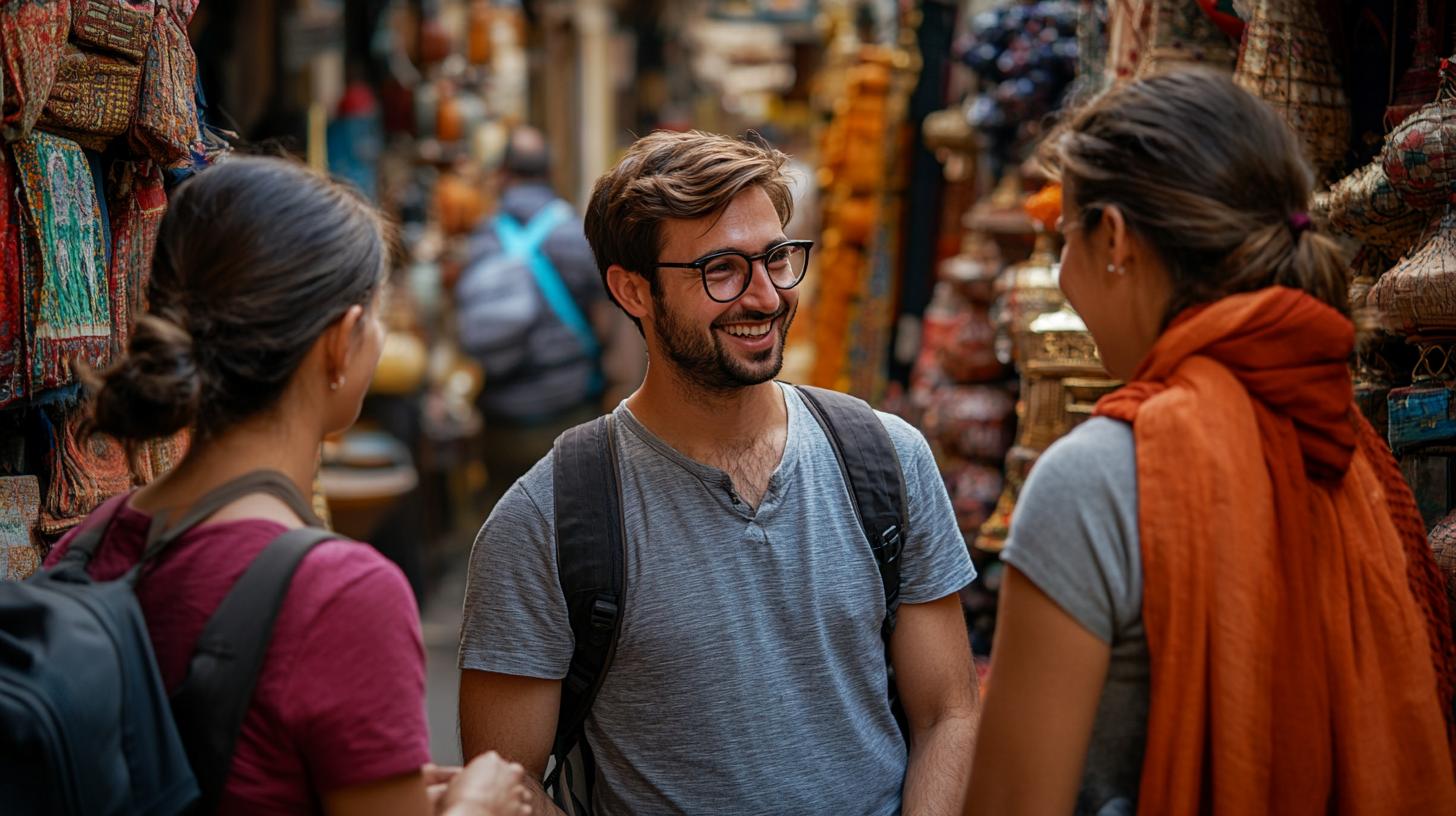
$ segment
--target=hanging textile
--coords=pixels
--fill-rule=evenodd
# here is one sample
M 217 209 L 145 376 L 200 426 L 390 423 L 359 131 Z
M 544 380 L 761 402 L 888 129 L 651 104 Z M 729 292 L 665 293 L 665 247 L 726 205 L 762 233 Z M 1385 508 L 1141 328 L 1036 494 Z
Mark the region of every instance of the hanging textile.
M 132 485 L 131 470 L 123 447 L 108 436 L 98 434 L 83 440 L 81 430 L 85 416 L 79 406 L 57 409 L 44 409 L 38 412 L 45 442 L 45 463 L 48 473 L 48 487 L 41 503 L 38 530 L 48 536 L 59 536 L 73 527 L 102 502 L 129 489 Z
M 1114 85 L 1155 75 L 1187 62 L 1203 62 L 1227 68 L 1234 66 L 1236 52 L 1233 42 L 1206 16 L 1196 0 L 1111 0 L 1109 7 L 1109 68 Z
M 86 47 L 112 52 L 140 65 L 146 55 L 156 10 L 155 0 L 75 0 L 72 35 L 75 42 Z
M 147 441 L 139 445 L 131 462 L 133 481 L 138 484 L 149 483 L 172 469 L 185 455 L 190 443 L 190 433 L 184 429 L 171 436 Z
M 24 232 L 25 276 L 29 391 L 33 397 L 41 390 L 67 385 L 75 379 L 68 362 L 75 357 L 96 368 L 109 361 L 112 325 L 103 226 L 89 162 L 80 147 L 73 142 L 38 130 L 12 146 L 25 206 L 20 218 Z
M 22 238 L 16 177 L 9 149 L 0 144 L 0 407 L 28 394 L 25 384 L 25 320 L 21 246 Z
M 112 237 L 112 251 L 110 272 L 113 333 L 113 354 L 127 349 L 131 327 L 137 316 L 146 310 L 146 290 L 157 233 L 167 202 L 161 172 L 149 162 L 118 161 L 113 162 L 106 185 L 108 210 Z
M 1276 109 L 1301 137 L 1320 181 L 1342 163 L 1349 149 L 1351 114 L 1341 79 L 1333 61 L 1330 42 L 1325 33 L 1313 0 L 1257 0 L 1252 10 L 1234 73 L 1235 82 Z
M 16 141 L 29 133 L 39 117 L 56 76 L 59 61 L 64 51 L 71 18 L 71 7 L 68 0 L 6 0 L 0 3 L 0 85 L 3 89 L 3 101 L 0 105 L 0 135 L 7 141 Z
M 38 480 L 35 476 L 0 477 L 0 580 L 19 580 L 32 574 L 40 563 L 41 557 L 33 538 L 33 531 L 38 520 L 40 494 Z
M 111 138 L 125 133 L 135 117 L 142 73 L 141 65 L 116 56 L 83 50 L 68 44 L 60 61 L 55 81 L 36 127 L 69 138 L 90 149 L 103 151 Z
M 194 149 L 199 141 L 198 111 L 195 91 L 196 59 L 185 29 L 186 21 L 197 5 L 186 0 L 159 0 L 151 34 L 151 42 L 145 62 L 136 120 L 129 137 L 133 148 L 163 167 L 190 165 Z

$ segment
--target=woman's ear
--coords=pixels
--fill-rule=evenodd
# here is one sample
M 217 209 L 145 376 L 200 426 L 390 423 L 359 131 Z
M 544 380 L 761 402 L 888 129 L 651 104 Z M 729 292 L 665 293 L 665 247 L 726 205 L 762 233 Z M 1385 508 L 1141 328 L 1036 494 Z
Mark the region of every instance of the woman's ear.
M 641 275 L 627 270 L 619 264 L 612 264 L 607 271 L 607 286 L 615 299 L 629 315 L 640 320 L 651 314 L 651 302 L 650 283 Z
M 323 332 L 318 343 L 322 345 L 324 370 L 331 383 L 336 383 L 347 370 L 350 356 L 358 345 L 360 337 L 359 332 L 364 314 L 364 306 L 357 304 L 349 307 L 338 321 Z
M 1126 220 L 1117 205 L 1109 205 L 1104 208 L 1101 221 L 1106 228 L 1103 237 L 1105 251 L 1112 264 L 1119 270 L 1125 269 L 1132 253 L 1132 249 Z

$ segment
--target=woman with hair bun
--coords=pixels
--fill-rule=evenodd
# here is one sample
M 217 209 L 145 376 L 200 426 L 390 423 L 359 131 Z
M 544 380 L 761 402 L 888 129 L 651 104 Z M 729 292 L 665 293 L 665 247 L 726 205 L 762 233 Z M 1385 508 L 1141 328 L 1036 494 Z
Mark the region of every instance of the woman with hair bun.
M 1061 286 L 1095 338 L 1107 371 L 1129 383 L 1100 402 L 1095 416 L 1043 453 L 1024 487 L 1012 522 L 990 682 L 966 814 L 1430 814 L 1456 812 L 1452 743 L 1453 647 L 1441 577 L 1427 547 L 1419 513 L 1387 447 L 1355 408 L 1347 362 L 1356 341 L 1347 300 L 1348 274 L 1333 242 L 1313 231 L 1306 211 L 1315 177 L 1293 132 L 1271 109 L 1221 75 L 1189 70 L 1123 86 L 1075 112 L 1042 146 L 1042 158 L 1063 183 Z
M 136 592 L 168 691 L 181 684 L 205 623 L 254 557 L 285 531 L 317 524 L 307 499 L 322 438 L 354 422 L 383 344 L 378 304 L 389 260 L 381 215 L 350 190 L 283 159 L 236 158 L 196 176 L 177 190 L 161 223 L 149 285 L 150 313 L 139 318 L 126 356 L 94 380 L 93 430 L 133 444 L 192 428 L 192 447 L 174 469 L 150 484 L 105 503 L 52 550 L 47 565 L 60 561 L 79 532 L 107 525 L 87 570 L 97 580 L 116 580 L 138 563 L 151 545 L 167 544 L 146 566 Z M 428 814 L 447 801 L 441 789 L 451 773 L 428 766 L 424 657 L 415 599 L 401 571 L 366 544 L 331 539 L 308 551 L 289 585 L 218 804 L 218 813 Z M 463 813 L 527 814 L 519 768 L 492 756 L 473 764 L 448 797 Z

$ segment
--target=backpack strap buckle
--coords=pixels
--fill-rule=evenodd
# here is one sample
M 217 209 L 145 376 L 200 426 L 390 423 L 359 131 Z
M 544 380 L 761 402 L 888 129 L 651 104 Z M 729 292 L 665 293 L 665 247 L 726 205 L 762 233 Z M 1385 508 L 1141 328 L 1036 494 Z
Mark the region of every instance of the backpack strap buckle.
M 614 628 L 619 608 L 613 596 L 599 595 L 594 602 L 591 614 L 591 623 L 592 631 L 591 640 L 593 644 L 599 646 L 604 644 Z
M 893 524 L 876 533 L 871 542 L 872 548 L 878 561 L 883 564 L 889 564 L 895 562 L 903 552 L 903 541 L 899 526 Z

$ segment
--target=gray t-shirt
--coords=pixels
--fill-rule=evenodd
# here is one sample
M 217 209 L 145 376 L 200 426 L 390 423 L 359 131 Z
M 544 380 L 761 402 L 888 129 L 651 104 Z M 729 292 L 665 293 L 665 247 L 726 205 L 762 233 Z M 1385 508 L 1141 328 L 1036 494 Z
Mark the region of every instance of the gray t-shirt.
M 1036 462 L 1018 500 L 1002 559 L 1024 574 L 1088 631 L 1111 646 L 1111 659 L 1089 746 L 1075 816 L 1131 816 L 1135 811 L 1145 747 L 1150 686 L 1149 652 L 1142 617 L 1142 574 L 1139 545 L 1137 475 L 1133 433 L 1129 424 L 1095 416 L 1047 449 Z
M 894 814 L 900 806 L 907 750 L 887 703 L 885 655 L 880 633 L 885 603 L 879 572 L 827 438 L 796 394 L 786 390 L 787 446 L 756 512 L 734 493 L 727 473 L 686 458 L 647 430 L 622 403 L 615 412 L 628 544 L 626 613 L 613 663 L 585 726 L 597 764 L 597 814 Z M 554 538 L 553 465 L 549 454 L 507 492 L 482 529 L 473 548 L 460 655 L 460 668 L 552 679 L 565 677 L 574 643 L 558 578 Z M 975 576 L 942 481 L 923 436 L 897 417 L 880 413 L 902 463 L 909 500 L 900 603 L 913 604 L 937 600 L 966 586 Z

